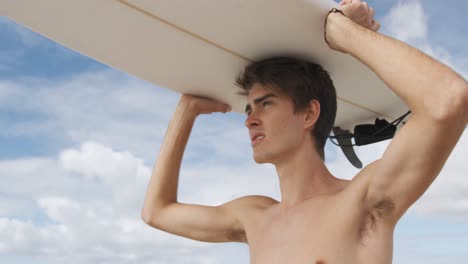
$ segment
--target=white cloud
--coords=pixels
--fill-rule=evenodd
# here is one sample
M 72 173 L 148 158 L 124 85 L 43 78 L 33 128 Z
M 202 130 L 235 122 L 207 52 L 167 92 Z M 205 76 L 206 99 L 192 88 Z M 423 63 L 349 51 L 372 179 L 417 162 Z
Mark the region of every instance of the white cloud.
M 428 26 L 429 15 L 426 13 L 420 0 L 414 0 L 402 1 L 400 0 L 396 5 L 392 7 L 388 14 L 383 19 L 381 32 L 385 34 L 400 40 L 422 51 L 432 57 L 447 65 L 466 78 L 468 78 L 468 72 L 458 60 L 458 58 L 454 58 L 447 49 L 442 46 L 438 46 L 431 44 L 429 36 L 433 33 Z
M 8 124 L 0 133 L 7 137 L 22 136 L 49 139 L 67 144 L 73 143 L 77 144 L 89 140 L 99 141 L 123 149 L 127 149 L 142 156 L 153 157 L 157 150 L 155 145 L 148 144 L 148 142 L 156 142 L 164 136 L 165 127 L 176 104 L 177 95 L 124 75 L 112 70 L 99 72 L 86 73 L 70 79 L 50 81 L 42 79 L 24 79 L 15 83 L 4 81 L 0 82 L 0 109 L 5 109 L 14 114 L 25 116 L 31 116 L 35 118 L 20 119 Z
M 28 254 L 47 256 L 55 263 L 62 261 L 61 256 L 73 257 L 72 263 L 102 263 L 106 262 L 119 263 L 162 263 L 166 260 L 170 263 L 189 261 L 200 263 L 214 263 L 230 261 L 221 254 L 228 249 L 217 244 L 204 243 L 174 236 L 154 229 L 145 225 L 140 218 L 140 211 L 150 174 L 150 168 L 144 165 L 143 161 L 128 152 L 119 152 L 96 142 L 85 142 L 79 148 L 63 150 L 57 158 L 4 161 L 0 162 L 0 174 L 2 178 L 0 193 L 8 193 L 29 198 L 28 207 L 45 214 L 50 221 L 44 224 L 38 224 L 31 220 L 17 220 L 26 217 L 32 220 L 36 216 L 22 210 L 0 211 L 0 254 Z M 197 166 L 187 166 L 182 169 L 179 184 L 179 201 L 184 202 L 211 205 L 220 204 L 243 195 L 253 194 L 278 195 L 277 188 L 272 177 L 272 167 L 247 164 L 242 167 L 227 167 L 214 164 L 201 164 Z M 244 258 L 248 259 L 248 253 L 244 247 Z M 237 245 L 237 251 L 244 246 Z M 90 192 L 101 193 L 97 195 Z
M 416 0 L 410 1 L 400 1 L 392 8 L 384 19 L 383 24 L 390 35 L 394 37 L 403 41 L 411 41 L 423 39 L 427 38 L 427 21 L 428 19 L 426 14 L 424 11 L 420 2 Z
M 24 215 L 24 212 L 34 212 L 35 208 L 34 200 L 23 195 L 14 194 L 10 193 L 11 194 L 0 193 L 0 216 L 15 216 Z
M 415 206 L 414 211 L 421 214 L 427 214 L 434 215 L 438 214 L 447 215 L 468 219 L 468 172 L 468 168 L 466 163 L 468 155 L 468 129 L 465 129 L 464 133 L 451 154 L 444 168 L 430 188 Z
M 13 195 L 25 197 L 37 197 L 47 195 L 78 195 L 81 191 L 94 198 L 98 196 L 92 194 L 95 189 L 86 190 L 81 182 L 81 179 L 74 177 L 65 177 L 67 173 L 56 159 L 48 158 L 29 158 L 31 159 L 5 160 L 0 161 L 0 175 L 2 183 L 0 186 L 0 192 Z

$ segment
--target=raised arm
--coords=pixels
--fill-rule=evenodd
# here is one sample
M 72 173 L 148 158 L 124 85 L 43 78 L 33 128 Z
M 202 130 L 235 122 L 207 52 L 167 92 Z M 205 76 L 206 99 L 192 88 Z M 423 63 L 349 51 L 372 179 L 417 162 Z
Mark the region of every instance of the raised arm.
M 408 122 L 399 130 L 382 157 L 362 170 L 360 174 L 368 179 L 368 188 L 367 203 L 370 208 L 386 208 L 386 213 L 381 215 L 386 215 L 394 224 L 401 216 L 427 189 L 440 172 L 450 154 L 463 132 L 468 121 L 468 86 L 466 81 L 450 68 L 412 47 L 398 40 L 376 33 L 371 24 L 362 26 L 355 23 L 349 18 L 338 13 L 333 13 L 328 16 L 327 31 L 327 39 L 333 49 L 349 54 L 362 62 L 375 72 L 391 89 L 409 105 L 412 115 Z M 352 5 L 364 12 L 372 13 L 362 1 L 354 0 Z M 341 7 L 346 10 L 346 5 Z
M 149 183 L 141 216 L 145 223 L 158 229 L 174 234 L 197 240 L 209 242 L 238 241 L 245 240 L 240 219 L 243 208 L 247 199 L 240 198 L 220 206 L 209 206 L 185 204 L 177 202 L 177 195 L 179 172 L 183 154 L 196 117 L 200 114 L 216 112 L 227 112 L 230 106 L 207 99 L 183 94 L 168 128 Z

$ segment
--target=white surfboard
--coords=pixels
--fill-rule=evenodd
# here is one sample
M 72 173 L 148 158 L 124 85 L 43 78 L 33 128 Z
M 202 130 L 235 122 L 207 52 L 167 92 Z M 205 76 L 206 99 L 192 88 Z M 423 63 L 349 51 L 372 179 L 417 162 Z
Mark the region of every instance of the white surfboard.
M 167 89 L 210 97 L 230 104 L 235 112 L 243 112 L 246 104 L 245 98 L 236 95 L 235 77 L 248 63 L 258 58 L 281 53 L 291 53 L 305 56 L 322 65 L 330 74 L 337 90 L 338 100 L 338 110 L 335 125 L 351 130 L 356 124 L 369 122 L 373 123 L 376 117 L 394 120 L 409 109 L 370 69 L 352 57 L 329 49 L 323 40 L 323 23 L 326 13 L 338 4 L 330 0 L 296 0 L 292 1 L 276 0 L 203 0 L 193 1 L 171 0 L 42 0 L 1 0 L 0 5 L 0 14 L 9 18 L 65 46 L 101 62 Z

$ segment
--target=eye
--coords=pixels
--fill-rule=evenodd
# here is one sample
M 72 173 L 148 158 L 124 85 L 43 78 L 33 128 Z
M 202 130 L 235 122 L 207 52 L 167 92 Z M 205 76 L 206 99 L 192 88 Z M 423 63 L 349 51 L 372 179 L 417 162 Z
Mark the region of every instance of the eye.
M 264 101 L 262 105 L 265 107 L 266 106 L 272 104 L 268 101 Z

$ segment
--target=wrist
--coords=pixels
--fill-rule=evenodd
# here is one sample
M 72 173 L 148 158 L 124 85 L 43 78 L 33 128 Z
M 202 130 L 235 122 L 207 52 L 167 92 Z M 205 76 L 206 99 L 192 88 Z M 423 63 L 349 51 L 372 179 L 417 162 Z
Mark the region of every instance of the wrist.
M 177 106 L 176 111 L 189 118 L 194 119 L 199 115 L 200 115 L 200 111 L 197 108 L 196 103 L 185 96 L 183 96 L 180 100 Z
M 325 21 L 324 26 L 324 39 L 326 43 L 331 49 L 343 52 L 343 53 L 347 53 L 344 46 L 339 42 L 346 39 L 346 35 L 350 29 L 349 27 L 349 23 L 351 20 L 347 18 L 344 14 L 337 10 L 333 13 L 333 8 L 328 14 Z

